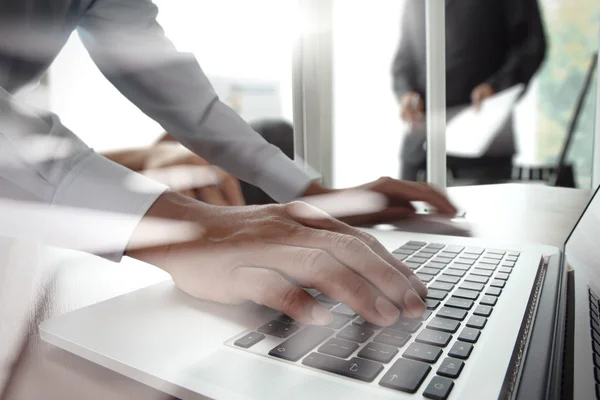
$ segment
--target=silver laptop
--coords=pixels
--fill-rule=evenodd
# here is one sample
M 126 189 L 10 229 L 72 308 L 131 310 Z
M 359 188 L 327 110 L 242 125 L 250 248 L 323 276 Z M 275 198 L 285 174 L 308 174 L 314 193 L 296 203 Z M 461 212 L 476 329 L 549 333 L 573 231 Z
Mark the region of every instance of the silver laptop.
M 402 319 L 392 326 L 383 328 L 364 321 L 351 308 L 315 291 L 311 293 L 335 315 L 333 322 L 327 327 L 304 326 L 274 310 L 252 305 L 227 306 L 196 300 L 180 292 L 170 281 L 115 298 L 45 321 L 40 328 L 43 340 L 138 381 L 182 399 L 210 398 L 237 399 L 422 399 L 561 398 L 598 399 L 597 383 L 600 378 L 600 251 L 596 243 L 600 233 L 600 194 L 596 194 L 566 244 L 566 250 L 543 246 L 509 245 L 479 239 L 370 230 L 392 253 L 412 268 L 429 285 L 428 310 L 420 319 Z

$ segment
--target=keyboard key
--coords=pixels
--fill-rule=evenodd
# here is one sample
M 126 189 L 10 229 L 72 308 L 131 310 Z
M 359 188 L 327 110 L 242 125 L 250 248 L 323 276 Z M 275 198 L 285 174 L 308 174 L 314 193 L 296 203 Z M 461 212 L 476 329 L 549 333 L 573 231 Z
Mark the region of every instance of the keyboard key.
M 353 352 L 359 348 L 359 345 L 356 343 L 334 338 L 331 338 L 318 349 L 319 352 L 341 358 L 346 358 L 350 356 Z
M 412 343 L 403 354 L 403 357 L 419 361 L 430 363 L 435 363 L 438 359 L 442 353 L 442 349 L 437 347 L 421 343 Z
M 516 262 L 518 259 L 518 257 L 508 256 L 505 259 L 505 261 L 512 262 Z
M 470 266 L 474 265 L 476 261 L 472 259 L 468 259 L 459 257 L 455 262 L 457 264 L 461 264 Z
M 353 325 L 361 326 L 362 327 L 372 329 L 380 329 L 381 327 L 377 325 L 371 323 L 365 320 L 364 318 L 360 317 L 353 321 Z
M 295 322 L 292 317 L 289 316 L 285 314 L 280 314 L 277 318 L 277 320 L 285 323 L 288 324 Z
M 411 335 L 405 332 L 396 331 L 391 329 L 385 329 L 377 335 L 373 340 L 376 342 L 396 347 L 400 348 L 404 346 L 408 341 L 411 337 Z
M 323 342 L 329 336 L 335 332 L 331 329 L 322 327 L 312 326 L 304 329 L 272 349 L 269 353 L 269 355 L 291 361 L 296 361 L 311 351 L 315 347 Z
M 420 251 L 413 256 L 422 258 L 426 259 L 429 259 L 433 257 L 432 253 L 428 252 Z
M 518 258 L 520 256 L 520 252 L 508 252 L 507 255 L 509 257 L 513 257 Z
M 416 274 L 419 279 L 424 283 L 427 283 L 433 280 L 436 277 L 433 275 L 423 274 L 419 272 L 416 273 Z
M 412 319 L 401 317 L 398 321 L 392 325 L 387 328 L 400 331 L 404 332 L 414 333 L 422 326 L 422 322 L 418 319 Z
M 482 305 L 493 306 L 496 304 L 498 297 L 486 295 L 481 298 L 480 303 Z
M 389 346 L 387 345 L 374 342 L 370 342 L 361 349 L 357 356 L 363 358 L 384 363 L 387 363 L 391 361 L 399 351 L 396 347 Z
M 451 263 L 453 259 L 449 258 L 437 257 L 433 259 L 432 258 L 432 262 L 439 263 L 437 264 L 447 265 Z
M 367 341 L 374 333 L 374 331 L 370 329 L 366 328 L 361 328 L 363 327 L 352 325 L 347 326 L 341 331 L 337 335 L 338 338 L 356 342 L 363 343 Z
M 472 300 L 476 300 L 479 296 L 479 292 L 470 290 L 457 289 L 457 290 L 453 292 L 453 297 L 462 298 Z
M 472 307 L 474 303 L 472 300 L 464 299 L 453 297 L 451 297 L 445 304 L 446 307 L 451 307 L 466 310 L 470 310 Z
M 451 319 L 441 318 L 436 317 L 431 320 L 427 326 L 427 328 L 444 332 L 453 333 L 457 331 L 460 326 L 460 322 Z
M 420 252 L 423 253 L 431 254 L 431 255 L 435 254 L 439 252 L 439 249 L 435 249 L 428 247 L 423 247 L 425 248 L 421 248 Z
M 329 372 L 356 379 L 367 382 L 373 381 L 378 374 L 384 369 L 382 364 L 358 358 L 353 358 L 349 360 L 344 360 L 317 353 L 312 353 L 302 361 L 302 364 L 315 368 Z
M 437 374 L 446 377 L 454 379 L 458 378 L 464 366 L 464 362 L 458 359 L 447 357 L 442 362 L 438 370 L 437 369 Z
M 480 256 L 476 254 L 461 253 L 459 259 L 477 260 Z
M 440 302 L 439 300 L 426 299 L 425 302 L 428 310 L 434 310 L 439 306 Z
M 449 307 L 443 307 L 437 312 L 436 316 L 439 317 L 455 320 L 459 321 L 463 321 L 467 315 L 467 311 L 461 309 Z
M 401 261 L 404 261 L 410 256 L 408 255 L 398 253 L 392 253 L 393 256 L 397 259 Z
M 480 335 L 480 331 L 476 329 L 470 328 L 464 328 L 461 332 L 458 338 L 459 342 L 460 341 L 471 343 L 476 343 Z
M 473 345 L 460 341 L 456 341 L 448 353 L 449 356 L 465 360 L 468 359 L 473 349 Z
M 386 373 L 380 381 L 379 385 L 389 388 L 410 393 L 415 393 L 419 388 L 431 370 L 431 366 L 423 363 L 404 359 L 398 359 Z
M 484 328 L 487 322 L 487 318 L 480 316 L 473 316 L 467 321 L 466 325 L 471 328 L 480 329 L 480 330 Z
M 436 376 L 431 381 L 427 387 L 423 394 L 424 397 L 435 400 L 446 400 L 450 394 L 451 391 L 454 385 L 454 382 L 448 379 Z
M 438 270 L 442 270 L 446 268 L 447 266 L 447 264 L 440 263 L 438 262 L 432 262 L 434 261 L 430 262 L 425 265 L 426 267 L 433 268 Z
M 241 347 L 246 349 L 261 341 L 265 338 L 265 335 L 259 333 L 253 332 L 252 332 L 237 340 L 234 343 L 235 346 Z
M 486 284 L 489 280 L 487 277 L 477 275 L 469 274 L 465 279 L 466 281 L 480 283 Z
M 338 304 L 341 302 L 337 300 L 330 297 L 322 293 L 317 296 L 314 298 L 320 302 L 331 304 Z
M 483 259 L 489 259 L 498 260 L 502 260 L 503 256 L 503 255 L 492 253 L 489 252 L 483 255 Z
M 440 257 L 446 258 L 453 259 L 457 257 L 457 255 L 458 254 L 445 251 L 443 251 L 438 254 L 439 258 Z
M 509 274 L 505 273 L 497 273 L 495 277 L 497 280 L 501 280 L 506 281 L 510 276 Z
M 502 255 L 503 257 L 506 253 L 506 251 L 502 250 L 488 250 L 490 249 L 486 250 L 486 253 L 493 254 Z
M 476 315 L 485 317 L 489 317 L 491 314 L 493 310 L 492 306 L 480 305 L 476 307 L 473 313 Z
M 471 269 L 471 265 L 470 265 L 455 263 L 451 265 L 450 264 L 450 268 L 458 270 L 467 271 Z
M 512 268 L 504 267 L 500 267 L 502 268 L 499 268 L 498 272 L 501 273 L 510 274 L 512 272 Z
M 421 267 L 422 265 L 422 263 L 417 263 L 408 261 L 403 263 L 410 268 L 410 269 L 415 270 Z
M 430 244 L 425 247 L 430 248 L 441 250 L 446 246 L 442 244 L 432 243 Z
M 432 313 L 432 311 L 425 311 L 421 317 L 420 320 L 423 321 L 427 320 Z
M 491 286 L 493 287 L 504 288 L 506 283 L 505 281 L 495 279 L 495 280 L 492 281 Z
M 330 311 L 334 314 L 336 314 L 341 315 L 345 317 L 352 318 L 356 317 L 356 312 L 346 305 L 345 304 L 341 304 Z
M 450 276 L 445 274 L 441 274 L 437 279 L 436 282 L 442 282 L 456 284 L 461 280 L 460 277 Z
M 470 247 L 464 250 L 464 253 L 466 253 L 480 255 L 484 253 L 484 248 Z
M 482 263 L 478 263 L 476 266 L 476 268 L 490 271 L 495 271 L 497 267 L 497 266 L 489 264 Z
M 425 329 L 417 336 L 415 340 L 416 342 L 428 344 L 444 348 L 448 345 L 452 337 L 449 333 L 438 331 Z
M 470 282 L 465 282 L 458 288 L 465 290 L 471 290 L 480 292 L 484 289 L 485 285 L 480 283 Z
M 445 282 L 442 282 L 438 280 L 429 285 L 428 289 L 448 291 L 452 290 L 454 288 L 454 284 Z
M 299 326 L 292 324 L 287 324 L 281 321 L 274 320 L 258 328 L 258 332 L 281 338 L 286 338 L 294 333 L 299 330 Z
M 495 287 L 490 287 L 486 290 L 485 295 L 489 295 L 498 297 L 502 293 L 502 289 Z
M 506 261 L 501 265 L 504 266 L 509 267 L 513 267 L 517 264 L 514 262 Z
M 427 245 L 427 243 L 426 242 L 416 241 L 410 241 L 404 245 L 409 246 L 419 247 L 419 248 Z
M 464 247 L 460 246 L 452 245 L 454 246 L 448 246 L 445 248 L 444 249 L 445 252 L 458 254 L 464 250 Z
M 439 274 L 440 270 L 438 269 L 428 267 L 424 267 L 419 270 L 419 273 L 424 274 L 432 275 L 434 276 L 438 274 Z
M 442 300 L 446 298 L 448 294 L 448 292 L 447 291 L 437 290 L 430 290 L 432 289 L 428 290 L 427 299 L 438 300 Z
M 346 325 L 351 319 L 346 317 L 342 315 L 332 314 L 333 318 L 331 322 L 328 326 L 329 327 L 335 329 L 339 329 Z
M 477 268 L 475 268 L 472 272 L 472 274 L 486 277 L 490 278 L 493 274 L 493 271 L 485 270 Z
M 417 252 L 417 250 L 412 248 L 398 248 L 391 253 L 395 255 L 398 254 L 409 256 Z
M 444 272 L 445 276 L 446 275 L 457 277 L 462 277 L 465 275 L 465 271 L 458 270 L 454 269 L 449 269 Z
M 419 257 L 414 256 L 410 258 L 406 261 L 410 262 L 423 264 L 429 261 L 429 258 Z

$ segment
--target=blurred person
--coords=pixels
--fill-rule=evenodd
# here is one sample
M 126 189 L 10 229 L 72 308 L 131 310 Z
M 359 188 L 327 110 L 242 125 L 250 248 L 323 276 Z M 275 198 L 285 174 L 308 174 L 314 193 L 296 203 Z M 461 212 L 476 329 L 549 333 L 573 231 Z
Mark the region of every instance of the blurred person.
M 149 0 L 0 0 L 0 190 L 1 236 L 19 239 L 20 247 L 0 239 L 0 253 L 3 257 L 0 299 L 2 314 L 0 360 L 0 391 L 5 384 L 20 334 L 31 335 L 27 322 L 22 328 L 22 318 L 30 315 L 28 296 L 36 296 L 40 292 L 28 275 L 41 262 L 30 248 L 37 242 L 93 253 L 118 263 L 124 255 L 146 262 L 167 271 L 181 290 L 198 298 L 230 304 L 252 301 L 282 311 L 304 324 L 327 324 L 333 317 L 302 288 L 312 287 L 347 304 L 367 320 L 378 325 L 391 325 L 402 315 L 417 317 L 425 310 L 426 287 L 410 269 L 395 258 L 371 236 L 336 219 L 316 207 L 293 200 L 306 197 L 352 194 L 357 190 L 376 194 L 387 201 L 383 206 L 360 215 L 347 215 L 344 221 L 355 224 L 372 224 L 413 215 L 412 201 L 426 201 L 444 215 L 453 216 L 457 210 L 442 194 L 425 185 L 384 178 L 348 191 L 328 189 L 313 181 L 277 147 L 269 144 L 219 99 L 193 56 L 176 50 L 156 21 L 158 8 Z M 237 178 L 257 186 L 280 204 L 256 207 L 219 207 L 200 202 L 168 189 L 164 185 L 113 162 L 91 150 L 52 113 L 29 107 L 12 96 L 22 86 L 40 79 L 74 30 L 78 31 L 85 47 L 105 77 L 142 111 L 157 122 L 187 149 Z M 169 229 L 171 221 L 187 229 Z M 337 208 L 348 207 L 342 199 Z M 98 110 L 98 118 L 109 117 Z
M 446 0 L 446 104 L 448 108 L 472 104 L 476 109 L 486 99 L 498 92 L 519 84 L 528 84 L 544 60 L 546 51 L 546 40 L 537 0 L 503 0 L 488 2 L 476 0 Z M 425 142 L 426 52 L 426 2 L 419 0 L 406 0 L 401 26 L 401 39 L 392 67 L 393 89 L 400 106 L 399 114 L 401 119 L 409 125 L 409 131 L 404 139 L 401 155 L 401 177 L 405 180 L 416 181 L 418 172 L 426 160 Z M 449 157 L 448 166 L 452 166 L 454 158 Z

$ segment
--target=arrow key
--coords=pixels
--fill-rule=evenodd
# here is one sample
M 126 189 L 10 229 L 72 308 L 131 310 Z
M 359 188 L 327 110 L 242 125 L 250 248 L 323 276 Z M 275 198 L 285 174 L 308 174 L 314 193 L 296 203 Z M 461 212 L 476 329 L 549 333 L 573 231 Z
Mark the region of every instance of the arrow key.
M 473 349 L 473 345 L 464 342 L 458 341 L 456 342 L 455 342 L 448 354 L 449 356 L 465 360 L 468 359 Z
M 399 359 L 387 372 L 380 381 L 379 385 L 389 388 L 410 393 L 415 393 L 419 388 L 431 369 L 429 365 L 419 362 L 403 359 Z
M 438 375 L 454 379 L 458 378 L 464 366 L 464 362 L 460 360 L 449 357 L 447 357 L 442 363 L 439 368 L 437 372 Z

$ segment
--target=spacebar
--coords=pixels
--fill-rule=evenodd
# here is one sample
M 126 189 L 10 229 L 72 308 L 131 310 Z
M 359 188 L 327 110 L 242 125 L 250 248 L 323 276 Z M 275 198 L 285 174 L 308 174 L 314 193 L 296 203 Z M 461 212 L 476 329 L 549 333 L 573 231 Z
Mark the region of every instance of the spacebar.
M 272 349 L 269 353 L 269 355 L 291 361 L 297 361 L 335 332 L 331 329 L 322 327 L 308 327 L 293 336 Z

